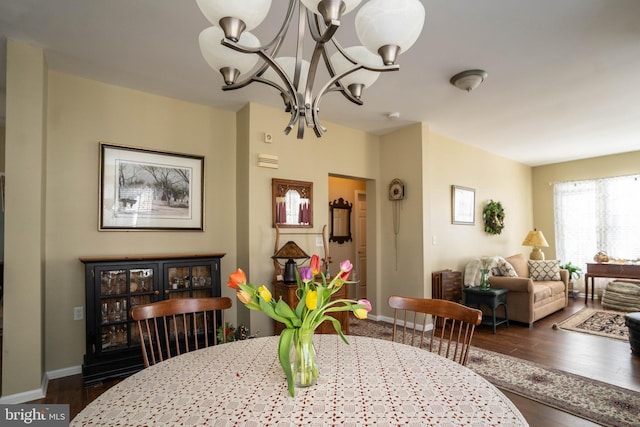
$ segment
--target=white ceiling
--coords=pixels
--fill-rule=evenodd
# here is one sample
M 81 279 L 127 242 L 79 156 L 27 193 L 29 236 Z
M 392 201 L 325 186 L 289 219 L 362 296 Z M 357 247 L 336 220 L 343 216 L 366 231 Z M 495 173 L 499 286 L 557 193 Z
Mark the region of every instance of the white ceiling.
M 640 0 L 422 0 L 426 10 L 426 22 L 421 37 L 411 49 L 399 57 L 400 72 L 384 73 L 363 96 L 364 106 L 356 106 L 337 94 L 326 95 L 321 107 L 321 119 L 380 134 L 413 122 L 426 122 L 434 132 L 532 166 L 640 150 Z M 221 92 L 222 78 L 205 64 L 198 47 L 198 33 L 209 25 L 194 0 L 0 0 L 0 121 L 4 119 L 6 37 L 43 47 L 49 69 L 168 96 L 236 111 L 249 100 L 281 108 L 281 98 L 270 88 L 255 84 L 241 90 Z M 448 84 L 452 75 L 469 68 L 484 68 L 490 75 L 480 87 L 468 94 Z M 267 20 L 253 32 L 264 42 L 271 39 L 279 27 L 286 0 L 275 0 Z M 352 26 L 354 12 L 344 17 L 337 38 L 344 47 L 359 44 Z M 390 120 L 385 114 L 399 111 L 400 119 Z M 322 77 L 316 86 L 325 84 Z

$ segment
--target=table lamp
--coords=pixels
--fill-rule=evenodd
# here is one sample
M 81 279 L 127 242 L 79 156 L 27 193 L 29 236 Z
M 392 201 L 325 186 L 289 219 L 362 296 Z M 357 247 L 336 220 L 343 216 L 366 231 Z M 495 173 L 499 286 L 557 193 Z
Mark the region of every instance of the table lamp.
M 523 246 L 532 246 L 533 249 L 530 255 L 530 260 L 544 260 L 545 256 L 540 247 L 547 247 L 549 246 L 542 232 L 535 229 L 529 232 L 522 243 Z
M 294 241 L 287 241 L 271 258 L 275 260 L 287 259 L 283 276 L 283 282 L 288 283 L 297 283 L 296 274 L 297 266 L 296 259 L 308 259 L 310 258 Z

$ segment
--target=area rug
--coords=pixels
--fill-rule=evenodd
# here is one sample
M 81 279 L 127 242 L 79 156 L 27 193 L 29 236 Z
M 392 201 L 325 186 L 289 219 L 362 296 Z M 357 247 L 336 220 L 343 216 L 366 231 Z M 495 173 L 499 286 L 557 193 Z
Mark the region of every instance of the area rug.
M 628 427 L 640 425 L 640 392 L 630 390 L 540 365 L 535 363 L 475 347 L 472 346 L 467 366 L 499 388 L 605 426 Z M 392 327 L 389 323 L 354 319 L 349 323 L 350 334 L 392 340 Z
M 629 336 L 628 329 L 625 325 L 624 312 L 589 308 L 585 308 L 566 319 L 552 326 L 556 329 L 561 329 L 590 334 L 622 340 L 629 341 Z

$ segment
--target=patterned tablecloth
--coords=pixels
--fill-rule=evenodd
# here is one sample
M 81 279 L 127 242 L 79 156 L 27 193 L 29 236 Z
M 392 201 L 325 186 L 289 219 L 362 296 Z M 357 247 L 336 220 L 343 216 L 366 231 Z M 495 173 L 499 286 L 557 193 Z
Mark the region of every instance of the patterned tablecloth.
M 526 426 L 527 422 L 509 399 L 482 377 L 452 361 L 415 347 L 367 337 L 348 336 L 349 345 L 344 344 L 337 335 L 316 335 L 313 340 L 317 350 L 320 375 L 316 385 L 296 390 L 295 398 L 290 397 L 286 387 L 286 379 L 277 358 L 278 337 L 268 337 L 223 344 L 178 356 L 143 370 L 112 387 L 90 404 L 70 422 L 72 426 L 87 425 L 126 425 L 293 426 L 297 425 L 314 426 L 335 425 L 362 426 L 496 426 Z

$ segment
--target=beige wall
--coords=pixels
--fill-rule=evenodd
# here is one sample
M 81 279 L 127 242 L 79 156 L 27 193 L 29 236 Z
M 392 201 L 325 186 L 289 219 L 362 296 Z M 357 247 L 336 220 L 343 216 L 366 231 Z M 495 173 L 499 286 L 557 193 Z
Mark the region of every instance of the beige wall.
M 5 127 L 1 126 L 0 127 L 0 171 L 3 172 L 5 171 Z
M 53 72 L 49 72 L 49 138 L 47 186 L 47 208 L 46 331 L 46 367 L 48 371 L 81 364 L 85 348 L 85 321 L 73 321 L 72 307 L 85 305 L 84 269 L 78 258 L 86 256 L 219 252 L 228 253 L 222 260 L 222 274 L 224 279 L 236 264 L 235 205 L 235 114 L 189 103 Z M 205 156 L 205 232 L 98 232 L 98 209 L 99 141 Z M 232 295 L 225 287 L 223 294 Z
M 424 209 L 423 166 L 422 162 L 424 129 L 422 125 L 416 124 L 382 136 L 381 149 L 381 179 L 379 192 L 381 217 L 380 229 L 382 250 L 381 255 L 376 261 L 381 271 L 381 281 L 375 297 L 376 304 L 380 309 L 379 313 L 384 316 L 390 316 L 391 311 L 387 306 L 388 297 L 395 294 L 417 297 L 424 297 L 424 271 L 428 268 L 423 261 L 423 215 Z M 401 179 L 405 186 L 405 198 L 398 202 L 391 202 L 388 197 L 389 183 L 396 178 Z M 395 203 L 399 208 L 399 231 L 396 238 L 394 232 L 393 211 Z M 371 281 L 368 281 L 368 296 L 372 297 Z
M 430 132 L 427 169 L 430 195 L 430 209 L 425 216 L 425 224 L 430 224 L 431 233 L 426 237 L 431 271 L 447 268 L 464 271 L 464 266 L 470 261 L 480 256 L 507 256 L 521 252 L 528 254 L 529 248 L 520 245 L 533 223 L 531 195 L 532 188 L 530 167 L 438 135 Z M 475 189 L 475 198 L 476 204 L 474 225 L 457 225 L 451 223 L 451 185 L 458 185 Z M 500 235 L 490 235 L 484 231 L 482 212 L 486 205 L 491 199 L 501 202 L 505 211 L 505 227 Z
M 535 225 L 542 230 L 550 246 L 544 250 L 547 258 L 552 259 L 556 257 L 555 246 L 555 228 L 553 206 L 553 183 L 557 182 L 581 180 L 628 175 L 640 173 L 640 151 L 560 163 L 533 168 L 533 200 Z M 560 260 L 565 262 L 568 260 Z
M 5 251 L 5 274 L 3 304 L 2 393 L 8 394 L 40 388 L 43 376 L 46 356 L 44 347 L 45 275 L 45 202 L 46 190 L 45 185 L 47 137 L 46 122 L 47 68 L 42 50 L 26 44 L 7 40 L 6 153 L 6 182 L 5 235 L 5 244 L 10 250 Z

